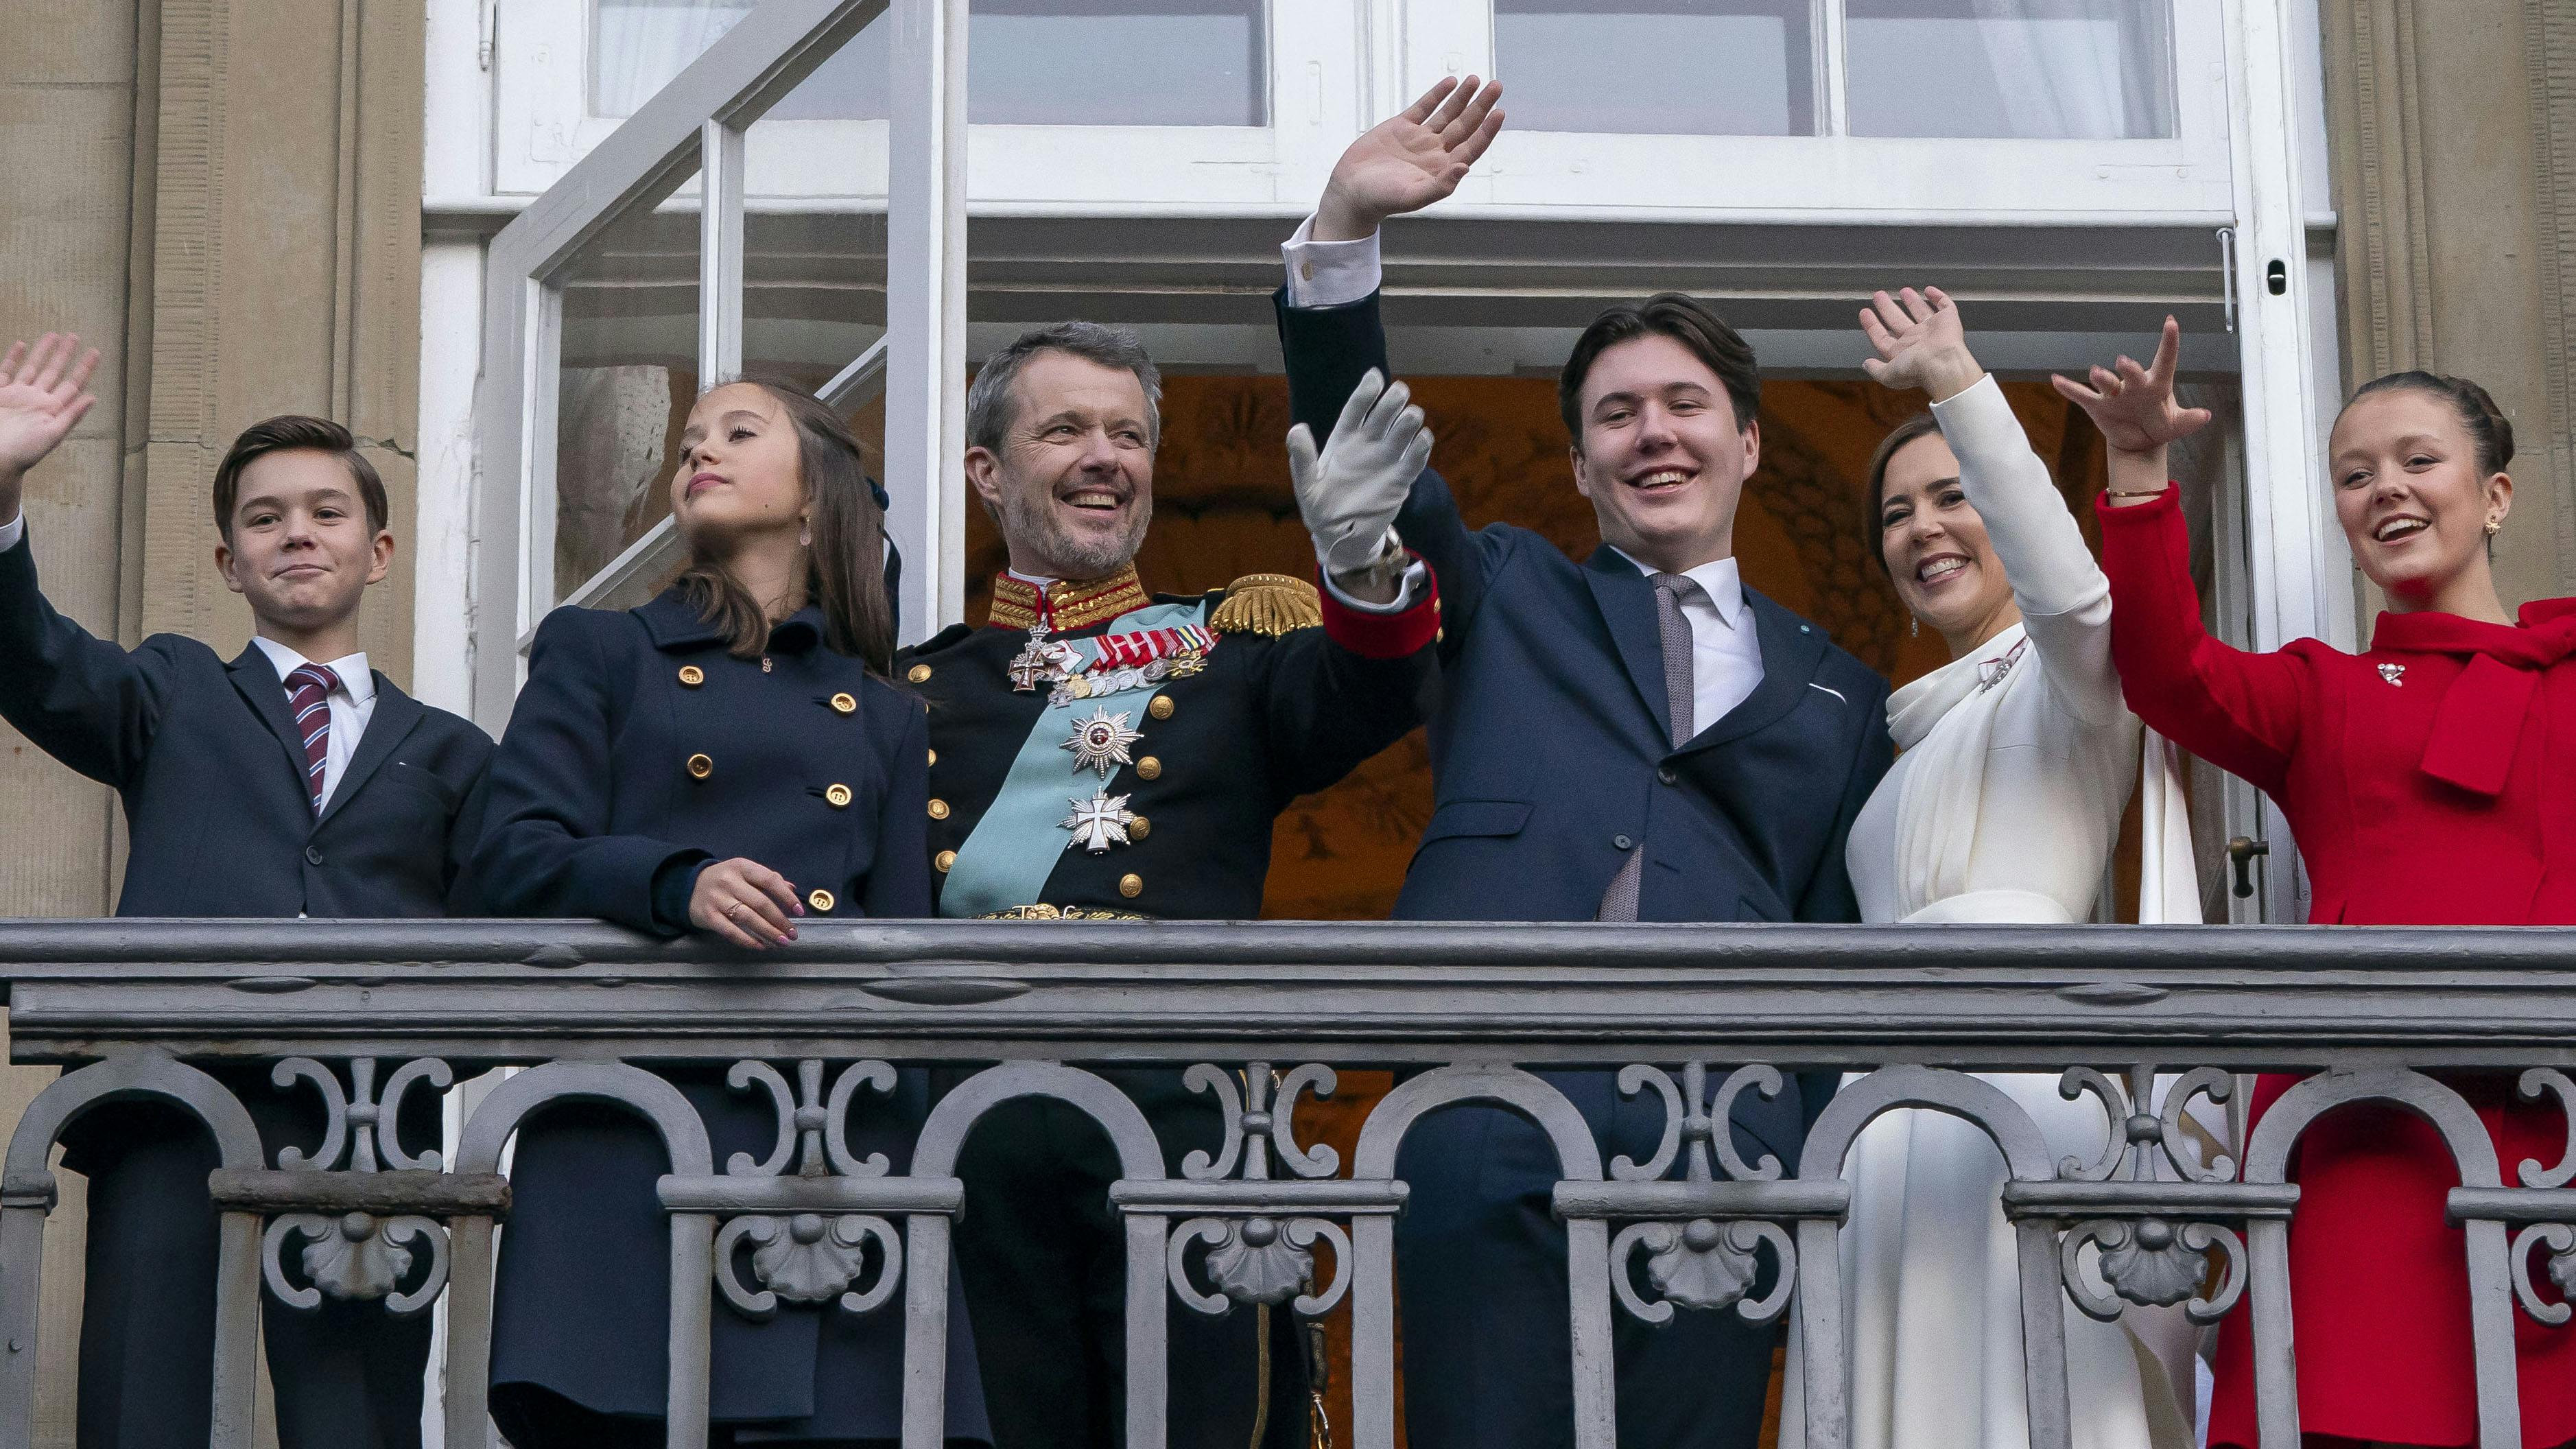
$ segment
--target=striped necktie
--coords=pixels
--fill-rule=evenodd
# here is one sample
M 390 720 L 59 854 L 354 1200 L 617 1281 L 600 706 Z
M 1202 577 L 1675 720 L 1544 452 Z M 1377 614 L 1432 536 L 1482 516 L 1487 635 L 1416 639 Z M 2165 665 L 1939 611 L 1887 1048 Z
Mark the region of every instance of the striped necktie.
M 301 740 L 312 807 L 318 816 L 323 804 L 331 722 L 328 698 L 331 689 L 341 683 L 328 668 L 306 663 L 289 672 L 285 680 L 296 729 Z

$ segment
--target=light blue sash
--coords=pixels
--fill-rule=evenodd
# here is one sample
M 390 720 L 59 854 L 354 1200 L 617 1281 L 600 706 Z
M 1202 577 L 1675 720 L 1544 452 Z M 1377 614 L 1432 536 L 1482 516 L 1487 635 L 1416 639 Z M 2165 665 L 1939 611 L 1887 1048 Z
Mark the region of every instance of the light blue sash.
M 1060 826 L 1075 801 L 1087 801 L 1104 783 L 1089 768 L 1077 771 L 1063 742 L 1071 737 L 1074 719 L 1111 699 L 1143 723 L 1145 706 L 1160 687 L 1155 684 L 1051 705 L 1041 712 L 1017 755 L 996 798 L 959 849 L 942 890 L 938 913 L 947 918 L 971 918 L 1040 902 L 1047 881 L 1073 836 Z M 1121 615 L 1100 637 L 1064 641 L 1080 650 L 1086 665 L 1100 660 L 1100 640 L 1112 635 L 1203 623 L 1204 602 L 1153 605 Z

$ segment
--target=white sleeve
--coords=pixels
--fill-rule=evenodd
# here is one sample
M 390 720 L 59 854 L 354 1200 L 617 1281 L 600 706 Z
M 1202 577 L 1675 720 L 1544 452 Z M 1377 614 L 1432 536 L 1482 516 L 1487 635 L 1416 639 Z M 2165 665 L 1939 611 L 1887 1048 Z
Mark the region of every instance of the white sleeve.
M 2084 541 L 2080 527 L 1991 375 L 1931 410 L 1960 465 L 1962 489 L 1984 523 L 2054 692 L 2072 715 L 2089 724 L 2108 723 L 2124 709 L 2118 678 L 2110 657 L 2111 602 L 2108 581 Z
M 1383 276 L 1378 233 L 1353 241 L 1321 242 L 1310 239 L 1314 223 L 1311 215 L 1281 248 L 1287 274 L 1287 298 L 1291 308 L 1321 308 L 1343 306 L 1361 301 L 1378 290 Z
M 1328 572 L 1322 573 L 1324 589 L 1339 603 L 1356 611 L 1375 614 L 1397 614 L 1412 608 L 1428 586 L 1429 572 L 1426 564 L 1418 557 L 1410 560 L 1400 579 L 1397 595 L 1393 601 L 1382 604 L 1365 601 L 1352 596 L 1335 583 Z
M 0 524 L 0 553 L 4 553 L 18 546 L 25 534 L 26 527 L 23 507 L 18 515 L 5 524 Z

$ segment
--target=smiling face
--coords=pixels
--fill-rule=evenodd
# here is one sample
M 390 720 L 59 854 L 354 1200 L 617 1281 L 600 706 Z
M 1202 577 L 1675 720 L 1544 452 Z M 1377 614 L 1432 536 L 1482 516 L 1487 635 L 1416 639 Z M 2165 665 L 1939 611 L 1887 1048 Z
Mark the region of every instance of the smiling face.
M 1723 380 L 1690 349 L 1674 338 L 1649 332 L 1603 349 L 1584 378 L 1578 405 L 1581 430 L 1571 450 L 1577 488 L 1592 502 L 1603 541 L 1653 568 L 1676 573 L 1731 554 L 1733 520 L 1745 480 L 1759 463 L 1759 424 L 1739 421 Z
M 338 456 L 296 447 L 260 455 L 242 469 L 228 534 L 216 549 L 216 566 L 232 590 L 244 595 L 264 632 L 294 636 L 318 634 L 347 623 L 357 612 L 365 587 L 384 578 L 395 550 L 392 534 L 370 520 L 350 468 Z
M 1904 444 L 1888 459 L 1879 514 L 1881 554 L 1903 604 L 1914 617 L 1938 630 L 1958 654 L 2009 626 L 2012 606 L 2009 582 L 1979 514 L 1969 503 L 1959 481 L 1959 463 L 1943 437 L 1936 430 Z
M 998 450 L 972 446 L 966 453 L 967 478 L 998 520 L 1013 570 L 1032 577 L 1083 581 L 1100 578 L 1128 564 L 1142 543 L 1151 518 L 1153 450 L 1146 394 L 1137 373 L 1060 351 L 1040 351 L 1030 356 L 1011 383 L 1011 418 Z
M 707 391 L 691 409 L 680 439 L 681 460 L 671 483 L 673 515 L 694 556 L 723 557 L 755 538 L 804 532 L 808 509 L 797 430 L 782 404 L 764 388 L 750 383 L 730 383 Z
M 2338 419 L 2329 438 L 2329 460 L 2337 514 L 2356 562 L 2397 610 L 2442 609 L 2466 613 L 2449 601 L 2463 590 L 2492 592 L 2485 546 L 2489 521 L 2500 523 L 2510 508 L 2513 482 L 2503 472 L 2483 472 L 2475 442 L 2451 401 L 2415 388 L 2395 388 L 2358 397 Z

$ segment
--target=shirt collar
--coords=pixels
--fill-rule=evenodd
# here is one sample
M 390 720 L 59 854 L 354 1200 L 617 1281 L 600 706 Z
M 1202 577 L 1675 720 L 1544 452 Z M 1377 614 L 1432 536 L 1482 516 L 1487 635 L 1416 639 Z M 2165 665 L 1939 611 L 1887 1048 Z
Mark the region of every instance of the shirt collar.
M 1720 620 L 1732 630 L 1741 630 L 1750 607 L 1744 593 L 1737 560 L 1729 556 L 1709 561 L 1684 571 L 1683 575 L 1698 584 L 1712 604 Z M 1614 545 L 1607 545 L 1639 572 L 1651 578 L 1658 571 L 1641 562 Z
M 342 690 L 353 704 L 363 705 L 372 700 L 375 688 L 366 653 L 359 651 L 322 664 L 324 668 L 336 677 Z M 262 636 L 254 636 L 253 642 L 270 662 L 280 678 L 281 685 L 295 669 L 314 662 L 306 659 L 292 648 Z

